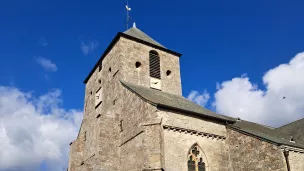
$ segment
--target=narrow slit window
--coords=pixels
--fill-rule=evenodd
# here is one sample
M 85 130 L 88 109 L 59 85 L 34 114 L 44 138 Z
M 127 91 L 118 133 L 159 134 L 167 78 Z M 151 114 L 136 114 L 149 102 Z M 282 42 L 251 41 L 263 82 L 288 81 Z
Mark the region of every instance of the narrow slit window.
M 124 131 L 123 130 L 123 120 L 121 120 L 119 125 L 120 127 L 120 132 Z
M 160 58 L 157 52 L 153 50 L 149 52 L 149 60 L 150 66 L 149 64 L 150 68 L 150 75 L 151 77 L 161 79 L 160 68 Z
M 102 69 L 102 63 L 101 61 L 98 65 L 99 71 L 99 73 Z
M 102 114 L 97 114 L 96 118 L 99 118 L 101 115 Z
M 113 100 L 113 105 L 117 104 L 116 103 L 116 99 Z
M 95 108 L 97 108 L 102 102 L 102 88 L 101 87 L 96 91 L 95 96 Z

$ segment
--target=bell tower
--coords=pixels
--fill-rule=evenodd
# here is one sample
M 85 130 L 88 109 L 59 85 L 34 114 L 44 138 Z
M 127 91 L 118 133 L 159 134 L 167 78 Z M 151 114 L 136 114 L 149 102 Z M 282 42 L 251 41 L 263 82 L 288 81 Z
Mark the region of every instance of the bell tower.
M 178 95 L 182 95 L 181 84 L 180 72 L 179 57 L 182 55 L 166 48 L 162 45 L 154 40 L 146 34 L 134 26 L 121 34 L 122 36 L 120 42 L 124 47 L 121 60 L 122 64 L 124 78 L 123 79 L 124 81 L 139 85 Z
M 162 91 L 178 95 L 182 95 L 180 69 L 179 58 L 181 54 L 166 48 L 162 45 L 140 30 L 133 23 L 133 27 L 123 32 L 118 33 L 85 80 L 84 83 L 87 83 L 96 68 L 104 68 L 104 59 L 109 58 L 105 61 L 115 61 L 117 66 L 116 70 L 120 70 L 122 76 L 121 80 L 142 86 L 153 88 Z M 115 56 L 109 55 L 107 53 L 116 53 Z M 114 70 L 109 65 L 108 69 Z
M 118 32 L 84 81 L 85 85 L 84 116 L 80 130 L 77 139 L 71 143 L 70 152 L 69 171 L 79 171 L 88 168 L 95 168 L 114 171 L 122 170 L 121 166 L 117 163 L 122 163 L 131 158 L 126 155 L 131 153 L 140 153 L 148 158 L 138 164 L 143 168 L 160 168 L 161 154 L 160 148 L 154 144 L 160 144 L 152 141 L 152 139 L 157 140 L 158 134 L 149 134 L 156 131 L 149 127 L 143 127 L 141 122 L 150 120 L 156 117 L 154 112 L 155 108 L 146 104 L 123 86 L 122 82 L 138 86 L 172 94 L 177 95 L 182 95 L 180 72 L 179 58 L 181 54 L 168 49 L 134 26 L 124 32 Z M 145 150 L 137 152 L 133 150 L 136 147 L 131 146 L 133 137 L 143 133 L 141 138 L 150 139 L 144 141 Z M 148 106 L 144 111 L 138 112 L 144 106 Z M 142 112 L 146 113 L 144 116 Z M 153 152 L 150 151 L 155 148 Z M 155 156 L 158 158 L 156 161 Z

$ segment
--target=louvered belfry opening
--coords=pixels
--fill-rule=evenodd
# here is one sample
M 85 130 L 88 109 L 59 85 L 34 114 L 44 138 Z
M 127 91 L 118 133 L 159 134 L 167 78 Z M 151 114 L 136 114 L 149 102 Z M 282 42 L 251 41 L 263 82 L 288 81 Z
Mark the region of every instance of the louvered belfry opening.
M 150 68 L 150 76 L 156 78 L 160 79 L 161 78 L 160 71 L 160 58 L 157 52 L 152 50 L 152 51 L 149 52 L 149 56 Z

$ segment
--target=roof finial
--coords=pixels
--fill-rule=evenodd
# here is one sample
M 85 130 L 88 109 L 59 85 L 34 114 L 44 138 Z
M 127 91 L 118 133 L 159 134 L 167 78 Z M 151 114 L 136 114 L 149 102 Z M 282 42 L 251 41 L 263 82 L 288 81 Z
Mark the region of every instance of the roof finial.
M 130 18 L 129 13 L 131 10 L 130 6 L 129 8 L 128 0 L 127 1 L 127 3 L 125 7 L 126 7 L 127 15 L 127 19 L 126 23 L 127 21 L 126 26 L 128 30 L 128 26 L 129 20 Z
M 136 28 L 136 24 L 137 23 L 133 22 L 133 27 Z

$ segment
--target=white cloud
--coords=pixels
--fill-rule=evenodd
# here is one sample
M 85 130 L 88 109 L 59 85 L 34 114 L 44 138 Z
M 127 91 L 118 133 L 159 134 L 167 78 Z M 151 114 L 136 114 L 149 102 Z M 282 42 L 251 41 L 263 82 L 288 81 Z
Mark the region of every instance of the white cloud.
M 60 171 L 66 170 L 68 162 L 69 143 L 76 138 L 82 118 L 82 112 L 74 109 L 68 110 L 61 107 L 62 101 L 60 97 L 61 93 L 59 90 L 53 90 L 39 97 L 34 97 L 31 93 L 23 92 L 13 87 L 6 87 L 0 86 L 0 145 L 0 170 L 20 170 L 24 171 L 29 170 L 34 171 L 39 170 L 41 164 L 44 163 L 50 171 Z
M 187 98 L 192 101 L 202 106 L 205 106 L 208 101 L 210 98 L 210 97 L 209 93 L 205 90 L 201 95 L 199 92 L 195 91 L 191 91 Z
M 233 80 L 225 81 L 218 85 L 218 89 L 214 96 L 215 98 L 214 105 L 218 113 L 222 113 L 230 116 L 243 118 L 243 119 L 273 126 L 279 126 L 304 117 L 304 53 L 300 53 L 293 57 L 288 64 L 282 64 L 268 71 L 263 77 L 263 82 L 266 89 L 259 89 L 258 86 L 252 83 L 247 75 L 240 76 L 232 79 Z
M 42 36 L 39 40 L 38 44 L 44 47 L 48 45 L 48 44 L 47 40 L 43 37 Z
M 81 42 L 81 44 L 80 48 L 82 51 L 84 55 L 88 55 L 90 53 L 98 47 L 99 43 L 98 41 L 94 41 L 86 42 L 82 41 L 84 42 Z
M 56 72 L 58 69 L 56 65 L 57 64 L 55 64 L 51 61 L 50 60 L 43 57 L 36 57 L 36 62 L 44 68 L 45 70 L 53 72 Z

